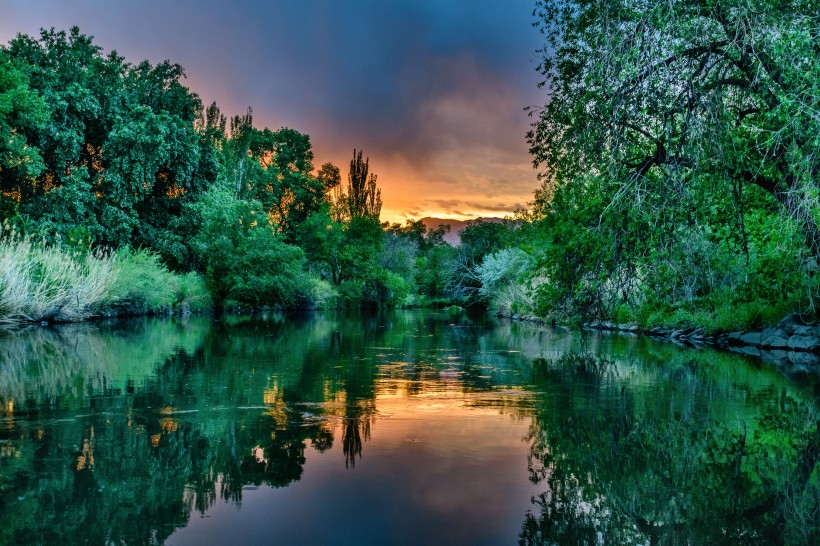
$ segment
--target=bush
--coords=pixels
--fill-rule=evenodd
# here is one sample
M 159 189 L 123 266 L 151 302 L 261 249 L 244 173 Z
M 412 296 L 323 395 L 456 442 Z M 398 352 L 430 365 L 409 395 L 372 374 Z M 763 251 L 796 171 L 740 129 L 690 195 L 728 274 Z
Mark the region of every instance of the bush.
M 360 306 L 362 302 L 362 296 L 364 292 L 364 282 L 360 279 L 349 279 L 341 282 L 338 287 L 340 305 L 348 307 L 355 308 Z
M 312 275 L 307 278 L 307 290 L 300 307 L 309 308 L 335 308 L 339 306 L 339 293 L 331 283 Z
M 113 260 L 113 281 L 102 308 L 102 313 L 106 315 L 135 315 L 151 313 L 164 313 L 171 312 L 177 299 L 178 278 L 161 264 L 157 255 L 144 250 L 133 251 L 129 249 L 123 249 L 116 253 Z
M 406 280 L 401 276 L 390 271 L 384 270 L 377 281 L 379 286 L 380 298 L 380 302 L 392 306 L 405 304 L 410 292 L 410 286 Z
M 311 289 L 311 284 L 305 272 L 305 255 L 300 248 L 285 243 L 279 235 L 275 233 L 260 202 L 236 199 L 229 188 L 217 186 L 207 192 L 199 202 L 188 206 L 192 216 L 201 218 L 202 226 L 192 243 L 195 252 L 205 267 L 205 281 L 216 303 L 224 306 L 229 300 L 239 306 L 248 305 L 254 307 L 296 305 L 308 295 Z
M 174 309 L 184 313 L 190 312 L 195 313 L 207 311 L 213 308 L 213 301 L 202 276 L 194 272 L 191 272 L 186 274 L 177 276 L 177 283 L 176 300 L 174 305 Z
M 86 319 L 94 315 L 104 300 L 113 280 L 113 257 L 103 253 L 73 254 L 34 241 L 28 237 L 19 237 L 12 231 L 6 229 L 0 239 L 0 322 L 50 321 L 74 321 Z
M 70 322 L 85 320 L 97 316 L 110 316 L 130 314 L 164 313 L 178 310 L 201 311 L 210 307 L 210 297 L 200 276 L 192 273 L 182 276 L 171 273 L 162 265 L 156 255 L 144 250 L 134 251 L 126 249 L 115 252 L 71 250 L 34 241 L 29 237 L 21 237 L 7 229 L 0 238 L 0 323 L 53 321 Z
M 533 307 L 532 297 L 525 283 L 525 277 L 531 273 L 535 261 L 523 250 L 516 248 L 505 248 L 486 256 L 476 271 L 481 283 L 479 294 L 488 304 L 493 309 L 508 313 L 523 313 L 530 312 Z

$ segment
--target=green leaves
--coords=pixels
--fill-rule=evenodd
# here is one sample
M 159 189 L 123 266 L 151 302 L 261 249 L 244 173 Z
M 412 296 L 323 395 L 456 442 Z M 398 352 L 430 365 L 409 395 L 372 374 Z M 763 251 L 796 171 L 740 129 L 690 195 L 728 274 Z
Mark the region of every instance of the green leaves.
M 24 70 L 16 66 L 6 52 L 0 48 L 0 177 L 3 181 L 3 189 L 10 190 L 13 183 L 8 183 L 16 177 L 29 178 L 38 176 L 45 167 L 40 150 L 32 145 L 25 136 L 27 132 L 43 126 L 48 118 L 48 111 L 42 98 L 30 88 L 28 78 Z
M 656 3 L 637 3 L 620 0 L 539 2 L 535 11 L 547 41 L 541 70 L 550 94 L 528 136 L 536 166 L 541 166 L 543 183 L 534 203 L 551 237 L 545 262 L 553 288 L 544 288 L 553 304 L 571 303 L 576 312 L 606 315 L 621 304 L 659 295 L 668 303 L 691 302 L 716 290 L 736 288 L 751 275 L 755 287 L 751 296 L 773 297 L 766 285 L 788 292 L 797 289 L 801 277 L 759 266 L 770 259 L 792 265 L 780 269 L 798 272 L 807 255 L 820 256 L 817 194 L 820 157 L 816 152 L 816 136 L 820 131 L 820 56 L 816 48 L 816 9 L 804 2 L 702 2 L 690 0 Z
M 128 244 L 160 250 L 167 261 L 178 267 L 185 259 L 173 245 L 162 243 L 172 238 L 169 231 L 181 212 L 181 204 L 214 181 L 217 173 L 214 143 L 197 132 L 193 124 L 203 111 L 199 98 L 178 82 L 183 75 L 181 67 L 165 62 L 153 67 L 147 61 L 132 67 L 115 53 L 105 54 L 75 27 L 69 32 L 43 31 L 38 39 L 18 35 L 0 55 L 0 135 L 13 134 L 0 154 L 17 165 L 14 169 L 2 168 L 3 209 L 16 211 L 25 219 L 39 221 L 41 234 L 55 240 L 81 225 L 87 227 L 95 245 L 117 247 Z M 3 93 L 5 87 L 14 88 L 14 94 Z

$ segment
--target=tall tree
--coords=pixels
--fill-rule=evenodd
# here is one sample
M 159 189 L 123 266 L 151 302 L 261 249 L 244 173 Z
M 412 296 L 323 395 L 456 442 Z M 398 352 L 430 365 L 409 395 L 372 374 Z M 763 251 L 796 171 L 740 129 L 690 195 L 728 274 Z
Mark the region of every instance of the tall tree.
M 26 135 L 38 130 L 46 123 L 48 112 L 45 103 L 36 91 L 30 88 L 25 69 L 15 66 L 8 54 L 0 48 L 0 188 L 6 200 L 20 194 L 24 187 L 31 183 L 31 179 L 37 177 L 45 167 L 40 151 L 28 141 Z M 5 215 L 10 215 L 8 211 L 1 211 Z
M 675 0 L 667 2 L 640 2 L 632 0 L 539 0 L 535 12 L 546 42 L 540 68 L 549 99 L 528 137 L 536 165 L 544 166 L 544 186 L 536 198 L 544 207 L 558 186 L 596 178 L 600 186 L 615 185 L 610 204 L 626 207 L 656 206 L 654 215 L 716 189 L 734 196 L 733 228 L 743 233 L 743 193 L 762 189 L 801 227 L 807 247 L 816 260 L 820 257 L 820 231 L 816 223 L 820 168 L 817 136 L 820 132 L 820 52 L 817 39 L 820 22 L 816 2 L 809 0 Z
M 354 150 L 348 177 L 348 193 L 349 213 L 351 217 L 358 218 L 370 217 L 378 220 L 382 205 L 381 190 L 377 188 L 377 176 L 371 172 L 368 178 L 369 164 L 369 157 L 362 162 L 362 152 Z
M 155 66 L 145 62 L 132 66 L 114 52 L 106 54 L 75 26 L 68 32 L 42 31 L 38 40 L 21 34 L 10 42 L 2 54 L 25 73 L 22 83 L 40 96 L 49 115 L 45 122 L 19 124 L 15 131 L 27 144 L 30 158 L 42 158 L 35 171 L 3 171 L 4 202 L 13 201 L 20 214 L 46 236 L 58 237 L 82 230 L 98 244 L 115 247 L 124 245 L 143 246 L 159 251 L 171 266 L 183 267 L 186 245 L 170 226 L 180 218 L 183 202 L 193 199 L 216 178 L 218 167 L 214 144 L 195 129 L 195 122 L 202 116 L 202 102 L 180 82 L 185 75 L 181 67 L 166 61 Z

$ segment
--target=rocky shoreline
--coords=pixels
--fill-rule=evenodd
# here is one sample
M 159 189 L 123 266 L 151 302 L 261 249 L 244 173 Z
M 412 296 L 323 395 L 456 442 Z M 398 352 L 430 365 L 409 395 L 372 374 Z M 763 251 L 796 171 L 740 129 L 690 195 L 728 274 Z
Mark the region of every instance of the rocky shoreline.
M 808 325 L 801 319 L 799 314 L 795 313 L 786 317 L 774 326 L 758 331 L 738 331 L 713 335 L 707 334 L 703 328 L 693 327 L 671 328 L 659 326 L 643 328 L 633 323 L 619 324 L 607 321 L 594 321 L 582 324 L 584 330 L 626 335 L 643 336 L 675 343 L 679 345 L 695 348 L 709 346 L 758 357 L 787 371 L 791 374 L 804 372 L 816 374 L 820 373 L 820 325 Z M 546 323 L 542 318 L 528 315 L 515 315 L 507 317 L 514 321 L 528 321 Z
M 714 346 L 731 351 L 759 357 L 779 367 L 786 367 L 790 373 L 801 372 L 820 373 L 820 325 L 810 325 L 803 322 L 798 313 L 786 317 L 774 326 L 758 331 L 739 331 L 714 335 L 707 335 L 702 328 L 691 327 L 681 328 L 671 328 L 661 327 L 641 328 L 633 324 L 617 324 L 610 322 L 594 321 L 583 325 L 584 329 L 597 331 L 631 333 L 668 341 L 689 347 Z

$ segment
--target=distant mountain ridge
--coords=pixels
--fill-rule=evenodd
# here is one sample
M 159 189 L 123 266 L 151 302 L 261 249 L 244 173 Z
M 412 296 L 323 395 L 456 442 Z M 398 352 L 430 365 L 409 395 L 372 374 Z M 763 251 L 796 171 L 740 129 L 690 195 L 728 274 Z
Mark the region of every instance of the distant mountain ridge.
M 431 217 L 425 217 L 420 220 L 428 230 L 437 228 L 443 224 L 450 225 L 450 232 L 444 236 L 444 240 L 454 247 L 460 243 L 459 235 L 467 226 L 468 220 L 447 219 Z M 480 221 L 492 223 L 501 223 L 504 219 L 496 217 L 481 217 L 474 219 Z

